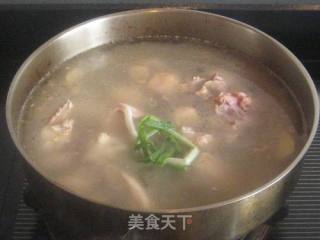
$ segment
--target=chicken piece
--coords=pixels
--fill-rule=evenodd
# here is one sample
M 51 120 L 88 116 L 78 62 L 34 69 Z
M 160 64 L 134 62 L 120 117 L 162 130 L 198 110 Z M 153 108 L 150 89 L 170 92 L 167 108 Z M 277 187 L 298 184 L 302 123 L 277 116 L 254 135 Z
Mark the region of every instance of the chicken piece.
M 165 97 L 166 96 L 170 95 L 176 92 L 179 86 L 179 80 L 177 76 L 175 74 L 171 73 L 162 72 L 162 73 L 155 74 L 151 79 L 148 84 L 148 87 L 152 90 Z
M 130 76 L 136 83 L 143 84 L 147 82 L 150 76 L 150 70 L 147 66 L 141 65 L 133 65 L 129 70 L 129 74 Z
M 199 125 L 201 122 L 200 115 L 199 117 L 198 113 L 195 108 L 188 106 L 184 106 L 176 109 L 173 114 L 173 118 L 177 126 L 191 126 L 193 127 Z
M 201 134 L 196 138 L 196 142 L 198 146 L 206 146 L 210 143 L 212 142 L 213 138 L 214 137 L 210 134 Z
M 199 76 L 193 76 L 191 83 L 191 86 L 195 88 L 196 88 L 198 87 L 206 81 L 206 79 Z
M 225 118 L 231 125 L 235 125 L 237 121 L 242 120 L 245 116 L 246 111 L 251 107 L 252 101 L 250 97 L 246 94 L 242 92 L 227 93 L 223 92 L 219 94 L 219 96 L 214 99 L 215 111 L 217 114 Z
M 213 81 L 207 81 L 201 88 L 201 89 L 195 92 L 196 95 L 203 98 L 205 100 L 209 99 L 213 95 L 206 85 L 206 83 L 209 83 Z
M 206 79 L 199 76 L 193 76 L 192 80 L 189 82 L 181 84 L 181 90 L 184 92 L 193 92 L 197 90 L 201 85 L 202 84 L 206 81 Z
M 99 146 L 103 146 L 105 144 L 109 143 L 111 139 L 111 138 L 107 133 L 103 132 L 99 134 L 97 141 L 97 143 Z
M 197 145 L 197 146 L 204 147 L 211 143 L 213 140 L 213 136 L 210 134 L 208 134 L 200 132 L 196 132 L 193 128 L 184 126 L 181 129 L 182 134 L 185 136 Z
M 90 148 L 85 158 L 92 162 L 93 160 L 96 165 L 102 166 L 107 163 L 106 162 L 106 161 L 115 160 L 118 156 L 119 158 L 119 152 L 125 152 L 127 149 L 126 145 L 116 138 L 112 137 L 106 133 L 105 132 L 101 132 L 94 143 Z
M 47 150 L 63 146 L 66 143 L 70 141 L 72 128 L 73 128 L 73 123 L 74 123 L 72 119 L 68 119 L 58 125 L 47 125 L 43 127 L 40 134 L 41 134 L 41 139 L 42 139 L 41 143 L 43 148 Z
M 200 89 L 194 93 L 198 96 L 201 97 L 206 100 L 213 96 L 215 96 L 219 94 L 221 92 L 225 90 L 226 86 L 226 84 L 222 77 L 216 74 L 214 74 L 211 78 L 210 80 L 204 82 L 204 83 Z
M 182 134 L 188 138 L 192 141 L 194 138 L 196 134 L 193 128 L 185 126 L 182 126 L 181 129 Z
M 205 87 L 209 89 L 213 95 L 219 95 L 217 94 L 225 90 L 226 85 L 225 81 L 217 77 L 218 78 L 214 78 L 214 80 L 210 80 L 205 83 L 204 86 Z M 218 80 L 219 79 L 221 80 Z
M 239 93 L 236 93 L 239 100 L 239 103 L 240 107 L 243 111 L 247 111 L 250 107 L 252 103 L 252 102 L 251 98 L 247 96 L 248 95 L 242 92 L 237 92 Z
M 70 138 L 74 123 L 74 120 L 70 118 L 67 118 L 70 113 L 73 106 L 72 102 L 68 99 L 64 105 L 58 109 L 58 111 L 49 119 L 49 123 L 42 129 L 41 134 L 43 146 L 48 149 L 53 147 L 54 146 L 60 146 L 70 140 Z
M 71 132 L 73 127 L 74 121 L 73 119 L 68 119 L 64 120 L 61 124 L 52 125 L 51 128 L 58 134 L 65 136 L 69 136 Z
M 68 99 L 65 104 L 60 107 L 56 113 L 50 118 L 49 123 L 51 125 L 59 124 L 60 123 L 65 120 L 68 115 L 73 107 L 73 103 Z

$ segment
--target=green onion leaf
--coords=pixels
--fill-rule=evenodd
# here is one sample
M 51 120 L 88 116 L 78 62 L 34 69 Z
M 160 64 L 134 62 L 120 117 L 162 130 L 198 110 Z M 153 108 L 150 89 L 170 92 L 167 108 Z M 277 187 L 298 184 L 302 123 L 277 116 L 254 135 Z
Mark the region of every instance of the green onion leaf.
M 138 134 L 135 149 L 139 151 L 143 157 L 145 162 L 150 162 L 156 165 L 162 166 L 166 164 L 171 165 L 180 169 L 184 169 L 192 163 L 199 153 L 198 149 L 193 143 L 183 136 L 176 131 L 173 126 L 170 122 L 163 121 L 154 116 L 147 115 L 139 122 L 138 127 Z

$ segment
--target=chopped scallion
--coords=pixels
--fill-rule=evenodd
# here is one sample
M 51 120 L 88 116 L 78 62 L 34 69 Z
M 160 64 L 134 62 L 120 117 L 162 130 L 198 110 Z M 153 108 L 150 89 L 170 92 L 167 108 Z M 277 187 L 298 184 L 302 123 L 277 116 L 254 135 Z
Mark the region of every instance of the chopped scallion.
M 190 141 L 175 130 L 171 123 L 161 120 L 154 116 L 148 115 L 142 119 L 138 125 L 138 132 L 137 139 L 136 148 L 143 155 L 144 161 L 149 162 L 161 166 L 168 164 L 179 168 L 184 169 L 192 163 L 199 153 L 198 148 Z

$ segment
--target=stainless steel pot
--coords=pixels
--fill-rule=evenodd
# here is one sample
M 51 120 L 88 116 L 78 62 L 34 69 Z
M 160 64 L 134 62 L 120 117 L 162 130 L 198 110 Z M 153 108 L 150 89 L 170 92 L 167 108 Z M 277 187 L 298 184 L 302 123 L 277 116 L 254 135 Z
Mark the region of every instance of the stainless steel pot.
M 308 73 L 296 57 L 287 49 L 271 37 L 252 27 L 237 21 L 217 15 L 196 11 L 177 9 L 148 9 L 142 10 L 122 12 L 101 17 L 83 23 L 67 30 L 51 39 L 39 48 L 26 60 L 17 73 L 11 85 L 7 101 L 7 120 L 11 135 L 17 147 L 25 160 L 28 177 L 34 191 L 45 209 L 49 210 L 61 225 L 71 227 L 67 230 L 73 236 L 80 234 L 84 237 L 95 235 L 102 235 L 111 230 L 120 233 L 127 232 L 128 216 L 135 212 L 127 209 L 120 209 L 102 205 L 80 197 L 61 186 L 52 179 L 48 179 L 34 163 L 29 159 L 22 146 L 17 133 L 17 125 L 19 113 L 28 94 L 36 83 L 49 71 L 66 60 L 82 52 L 97 46 L 148 35 L 176 35 L 209 40 L 244 53 L 251 56 L 271 69 L 282 78 L 290 88 L 300 104 L 307 121 L 308 139 L 298 155 L 282 173 L 271 181 L 249 193 L 230 200 L 210 205 L 180 210 L 160 211 L 152 212 L 156 214 L 192 214 L 193 223 L 184 231 L 178 227 L 176 231 L 169 231 L 145 232 L 146 239 L 234 239 L 249 231 L 269 218 L 283 203 L 295 181 L 301 161 L 315 134 L 319 116 L 319 107 L 317 95 L 313 82 Z M 126 235 L 130 239 L 130 233 Z

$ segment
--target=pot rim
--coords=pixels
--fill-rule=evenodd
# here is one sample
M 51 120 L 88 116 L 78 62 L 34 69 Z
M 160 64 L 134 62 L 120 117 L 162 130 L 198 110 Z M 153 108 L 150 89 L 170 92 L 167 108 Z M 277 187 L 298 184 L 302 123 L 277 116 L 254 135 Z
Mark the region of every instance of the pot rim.
M 287 176 L 300 162 L 310 146 L 316 133 L 319 120 L 319 102 L 317 90 L 310 75 L 298 58 L 280 42 L 267 34 L 250 25 L 231 18 L 216 14 L 202 11 L 179 8 L 148 8 L 144 9 L 123 11 L 94 18 L 83 22 L 71 27 L 52 37 L 35 50 L 23 63 L 18 70 L 13 79 L 10 86 L 6 101 L 6 120 L 10 135 L 15 145 L 24 158 L 33 169 L 45 179 L 55 186 L 69 193 L 92 203 L 101 205 L 130 212 L 149 213 L 155 213 L 159 214 L 191 212 L 201 211 L 214 208 L 218 208 L 233 204 L 254 196 L 266 190 Z M 163 12 L 168 12 L 193 13 L 216 17 L 250 30 L 255 32 L 261 35 L 280 48 L 283 53 L 293 60 L 294 63 L 303 74 L 308 84 L 313 99 L 314 109 L 313 108 L 314 113 L 312 125 L 309 135 L 302 149 L 292 162 L 279 174 L 274 178 L 261 186 L 249 192 L 233 198 L 219 202 L 210 204 L 187 208 L 171 209 L 133 209 L 117 207 L 94 200 L 89 197 L 85 197 L 62 185 L 43 174 L 39 167 L 31 161 L 18 140 L 15 133 L 11 117 L 12 101 L 16 86 L 22 73 L 35 56 L 41 52 L 54 42 L 55 40 L 76 29 L 92 22 L 99 21 L 110 18 L 115 18 L 130 14 L 130 15 L 146 13 L 161 13 Z

